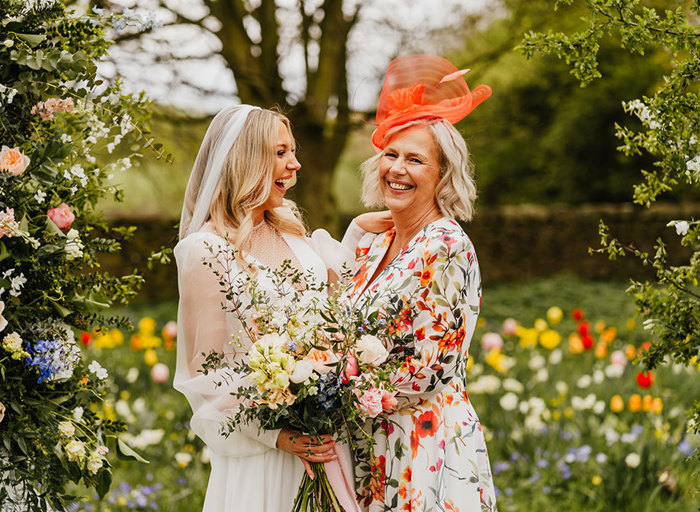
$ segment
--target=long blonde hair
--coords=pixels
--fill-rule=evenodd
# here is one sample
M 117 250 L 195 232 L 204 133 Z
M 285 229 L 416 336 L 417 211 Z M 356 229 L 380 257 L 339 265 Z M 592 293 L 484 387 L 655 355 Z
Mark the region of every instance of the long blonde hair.
M 275 162 L 279 121 L 286 126 L 293 141 L 290 123 L 286 116 L 272 110 L 256 109 L 249 113 L 243 128 L 230 149 L 209 209 L 209 220 L 213 223 L 216 233 L 228 239 L 237 250 L 236 259 L 241 266 L 254 274 L 255 270 L 245 259 L 242 253 L 250 251 L 249 242 L 253 226 L 253 210 L 265 203 L 271 192 Z M 214 119 L 202 143 L 185 195 L 185 206 L 191 215 L 194 209 L 209 155 L 226 125 L 237 109 L 233 108 Z M 265 211 L 265 220 L 279 232 L 301 237 L 307 233 L 296 205 L 291 200 L 284 200 L 281 207 Z M 180 237 L 185 235 L 188 225 L 180 225 Z

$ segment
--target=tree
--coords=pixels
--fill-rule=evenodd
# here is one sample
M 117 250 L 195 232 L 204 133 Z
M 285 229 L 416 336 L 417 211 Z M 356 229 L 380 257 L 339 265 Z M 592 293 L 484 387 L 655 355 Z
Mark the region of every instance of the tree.
M 607 36 L 615 34 L 621 47 L 632 53 L 643 54 L 648 45 L 658 45 L 665 49 L 673 65 L 662 77 L 659 87 L 651 94 L 638 99 L 623 98 L 624 109 L 642 123 L 639 129 L 616 125 L 616 133 L 622 144 L 618 149 L 627 155 L 650 154 L 655 160 L 652 169 L 641 170 L 643 181 L 634 187 L 634 202 L 647 207 L 663 194 L 685 187 L 700 189 L 700 98 L 697 81 L 700 76 L 700 32 L 699 28 L 700 4 L 696 2 L 673 2 L 674 9 L 659 10 L 658 6 L 639 0 L 586 0 L 588 14 L 583 20 L 583 26 L 571 32 L 532 32 L 526 35 L 521 47 L 524 54 L 530 58 L 537 53 L 554 54 L 571 65 L 571 72 L 584 86 L 601 77 L 599 66 L 600 41 Z M 657 338 L 643 354 L 640 361 L 650 370 L 671 360 L 681 364 L 697 364 L 700 353 L 700 252 L 696 249 L 700 243 L 700 222 L 693 219 L 672 219 L 669 223 L 682 238 L 682 245 L 695 249 L 686 265 L 672 266 L 668 264 L 666 246 L 659 237 L 653 255 L 640 251 L 633 244 L 614 238 L 601 221 L 601 252 L 607 253 L 611 259 L 632 253 L 656 271 L 656 281 L 633 281 L 628 291 L 634 297 L 638 312 L 644 319 L 644 325 Z M 700 431 L 700 403 L 696 403 L 690 414 L 695 432 Z M 574 0 L 556 1 L 555 7 L 571 5 Z

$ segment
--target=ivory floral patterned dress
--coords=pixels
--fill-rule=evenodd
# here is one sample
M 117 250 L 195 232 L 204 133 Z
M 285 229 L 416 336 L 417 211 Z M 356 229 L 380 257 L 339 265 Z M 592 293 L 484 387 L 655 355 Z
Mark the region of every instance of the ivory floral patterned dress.
M 393 357 L 404 361 L 393 379 L 398 389 L 399 407 L 386 420 L 367 423 L 376 442 L 371 453 L 363 445 L 355 452 L 360 504 L 368 511 L 443 511 L 466 512 L 496 511 L 494 488 L 482 428 L 466 393 L 465 383 L 468 349 L 480 309 L 481 291 L 480 273 L 472 242 L 454 220 L 444 217 L 428 225 L 409 242 L 395 259 L 368 285 L 395 235 L 394 229 L 380 234 L 367 233 L 359 242 L 356 251 L 356 271 L 349 297 L 352 304 L 368 315 L 378 311 L 391 331 L 392 346 L 387 347 Z

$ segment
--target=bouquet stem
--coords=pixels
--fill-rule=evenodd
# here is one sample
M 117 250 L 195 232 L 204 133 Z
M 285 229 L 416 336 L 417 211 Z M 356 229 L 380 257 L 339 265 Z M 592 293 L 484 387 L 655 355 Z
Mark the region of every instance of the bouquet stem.
M 346 512 L 340 504 L 332 488 L 327 476 L 323 463 L 315 462 L 310 462 L 315 478 L 311 479 L 305 471 L 293 506 L 292 512 Z

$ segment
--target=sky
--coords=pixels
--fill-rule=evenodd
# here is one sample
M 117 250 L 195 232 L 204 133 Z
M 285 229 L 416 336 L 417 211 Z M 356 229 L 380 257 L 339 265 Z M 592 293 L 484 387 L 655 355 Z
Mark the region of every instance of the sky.
M 235 78 L 220 56 L 215 55 L 221 44 L 213 33 L 220 23 L 212 17 L 205 18 L 206 30 L 193 25 L 171 24 L 175 18 L 172 12 L 159 6 L 159 0 L 118 0 L 118 4 L 130 8 L 143 17 L 152 12 L 163 26 L 141 37 L 139 46 L 133 41 L 113 46 L 110 52 L 110 61 L 100 64 L 100 73 L 111 79 L 117 73 L 124 78 L 126 87 L 131 92 L 143 90 L 157 102 L 172 105 L 195 114 L 213 113 L 226 105 L 240 102 L 236 96 Z M 376 103 L 385 68 L 392 57 L 400 53 L 442 53 L 453 43 L 454 31 L 440 30 L 447 25 L 460 25 L 461 13 L 484 10 L 487 0 L 368 0 L 357 25 L 351 34 L 349 43 L 350 57 L 348 63 L 349 87 L 352 108 L 360 112 L 372 109 Z M 282 27 L 281 42 L 284 52 L 279 67 L 292 102 L 295 96 L 303 95 L 305 85 L 302 48 L 297 44 L 290 44 L 297 23 L 296 0 L 278 0 L 278 17 Z M 172 9 L 190 17 L 206 17 L 208 11 L 199 0 L 162 0 Z M 251 18 L 246 20 L 246 28 L 253 39 L 260 36 L 259 25 Z M 355 0 L 346 0 L 345 9 L 352 9 Z M 309 6 L 321 0 L 306 0 Z M 182 85 L 183 81 L 191 83 L 194 87 Z

